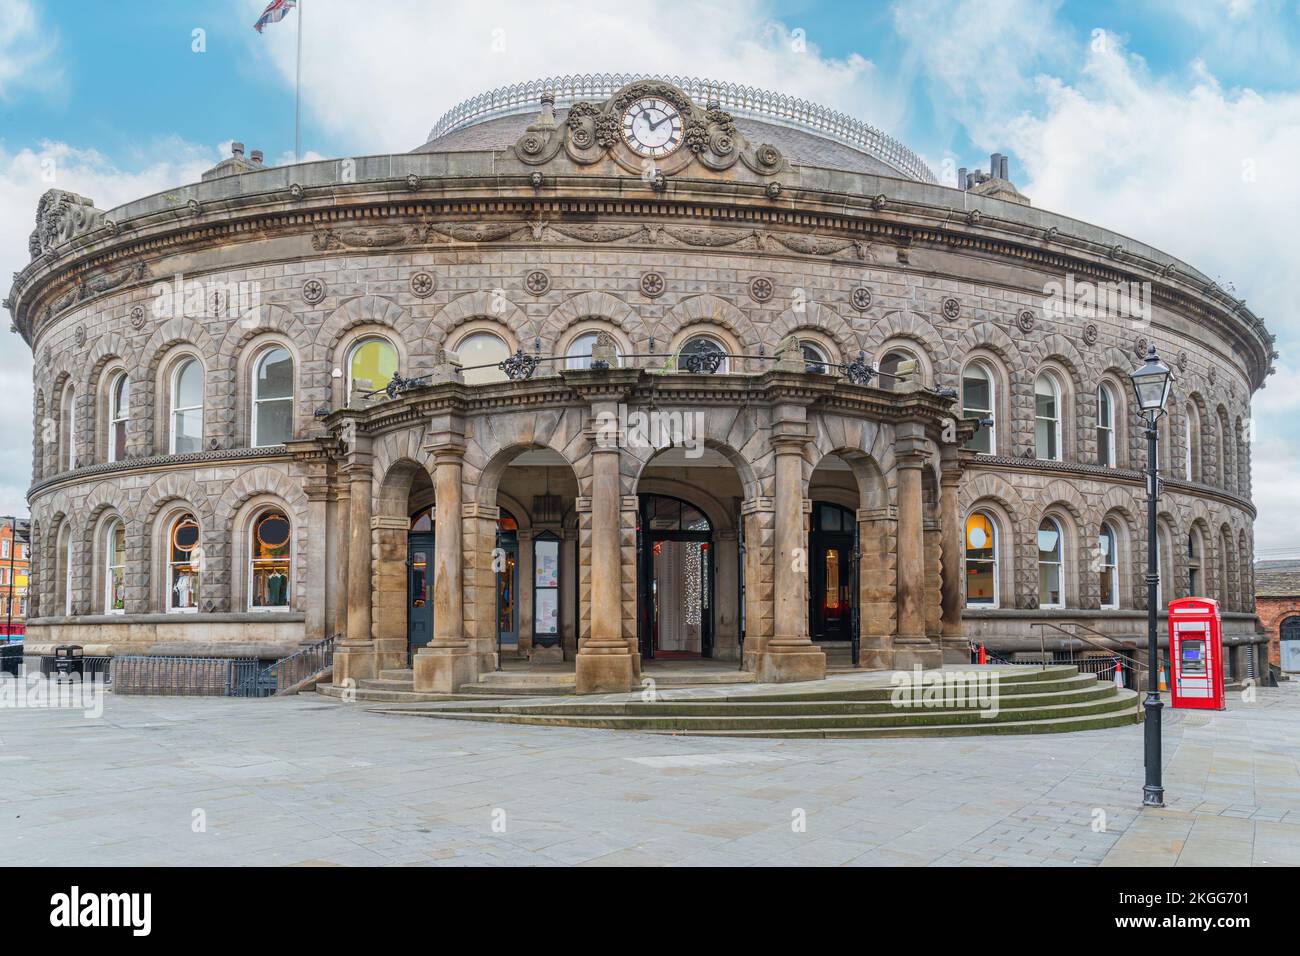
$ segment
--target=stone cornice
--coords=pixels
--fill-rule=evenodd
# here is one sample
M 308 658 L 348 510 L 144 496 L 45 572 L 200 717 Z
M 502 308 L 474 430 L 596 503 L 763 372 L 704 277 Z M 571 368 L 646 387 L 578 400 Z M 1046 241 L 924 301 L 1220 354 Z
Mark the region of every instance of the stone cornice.
M 866 175 L 796 167 L 799 185 L 774 200 L 757 184 L 673 178 L 667 192 L 658 196 L 638 181 L 631 189 L 628 177 L 593 174 L 550 177 L 546 190 L 533 189 L 524 171 L 487 176 L 449 174 L 443 161 L 440 176 L 413 193 L 405 178 L 391 177 L 346 183 L 335 180 L 335 163 L 307 164 L 240 176 L 236 194 L 224 180 L 178 188 L 164 197 L 178 205 L 161 207 L 159 196 L 110 211 L 117 217 L 37 258 L 16 276 L 10 306 L 23 337 L 34 342 L 33 319 L 55 302 L 70 306 L 138 284 L 131 280 L 102 293 L 93 291 L 101 276 L 191 248 L 347 227 L 382 226 L 386 231 L 357 236 L 353 246 L 336 234 L 337 248 L 316 249 L 311 255 L 392 249 L 453 249 L 500 242 L 535 246 L 530 229 L 588 224 L 628 225 L 633 233 L 619 238 L 598 230 L 571 242 L 631 243 L 648 250 L 683 246 L 656 241 L 645 223 L 683 221 L 754 231 L 763 255 L 823 258 L 869 266 L 875 242 L 905 250 L 922 246 L 1021 262 L 1029 267 L 1102 281 L 1150 281 L 1155 301 L 1173 311 L 1218 328 L 1243 354 L 1253 388 L 1261 384 L 1271 365 L 1272 337 L 1245 305 L 1188 265 L 1102 229 L 1043 211 L 929 185 Z M 381 157 L 391 172 L 418 163 L 409 156 Z M 700 247 L 721 255 L 733 244 L 705 239 Z M 468 222 L 477 225 L 460 238 L 441 230 Z M 314 184 L 291 190 L 294 175 Z M 473 157 L 497 154 L 466 154 L 465 169 L 474 168 Z M 974 210 L 958 210 L 952 204 L 960 199 Z
M 211 465 L 249 462 L 288 461 L 291 457 L 285 446 L 269 446 L 257 448 L 241 448 L 173 455 L 157 455 L 127 459 L 117 462 L 96 464 L 62 472 L 33 484 L 26 493 L 29 502 L 40 495 L 63 486 L 106 477 L 116 478 L 141 473 L 164 472 L 179 468 L 188 471 Z

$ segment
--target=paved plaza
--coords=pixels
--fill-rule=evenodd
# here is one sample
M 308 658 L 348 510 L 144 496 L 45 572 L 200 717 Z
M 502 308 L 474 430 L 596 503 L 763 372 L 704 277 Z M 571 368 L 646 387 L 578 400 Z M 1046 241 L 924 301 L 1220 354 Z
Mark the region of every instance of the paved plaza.
M 326 865 L 455 864 L 711 865 L 1300 865 L 1300 685 L 1259 690 L 1253 704 L 1231 694 L 1227 713 L 1165 713 L 1167 809 L 1141 812 L 1142 727 L 1134 726 L 1066 735 L 864 740 L 733 740 L 497 725 L 381 715 L 309 695 L 265 700 L 108 697 L 102 718 L 86 719 L 78 711 L 0 709 L 0 778 L 5 782 L 0 854 L 6 865 Z

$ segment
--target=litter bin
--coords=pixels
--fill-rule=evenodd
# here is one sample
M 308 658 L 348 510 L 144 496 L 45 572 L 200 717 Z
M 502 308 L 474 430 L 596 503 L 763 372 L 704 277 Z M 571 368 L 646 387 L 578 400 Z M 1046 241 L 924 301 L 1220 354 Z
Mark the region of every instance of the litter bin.
M 54 671 L 57 677 L 75 674 L 84 675 L 83 647 L 79 645 L 60 645 L 55 648 Z
M 5 643 L 0 645 L 0 673 L 18 676 L 23 660 L 23 643 Z

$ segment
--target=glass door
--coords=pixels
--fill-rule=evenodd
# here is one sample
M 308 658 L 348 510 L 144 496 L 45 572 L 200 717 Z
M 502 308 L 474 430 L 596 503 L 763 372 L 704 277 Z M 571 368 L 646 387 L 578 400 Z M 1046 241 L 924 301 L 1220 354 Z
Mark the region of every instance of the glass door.
M 430 533 L 413 533 L 408 536 L 408 649 L 412 656 L 432 640 L 434 611 L 433 590 L 434 535 Z

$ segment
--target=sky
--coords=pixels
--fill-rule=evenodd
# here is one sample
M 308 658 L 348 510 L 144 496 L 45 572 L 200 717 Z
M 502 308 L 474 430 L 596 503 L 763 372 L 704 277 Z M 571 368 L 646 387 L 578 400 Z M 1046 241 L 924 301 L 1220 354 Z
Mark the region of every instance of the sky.
M 307 158 L 408 151 L 423 142 L 438 116 L 464 98 L 494 87 L 551 75 L 621 71 L 704 76 L 792 93 L 862 118 L 905 142 L 949 182 L 958 167 L 987 168 L 989 152 L 1007 153 L 1013 181 L 1037 206 L 1111 228 L 1182 258 L 1247 300 L 1278 338 L 1277 373 L 1253 401 L 1257 557 L 1300 556 L 1300 511 L 1294 503 L 1300 439 L 1300 322 L 1288 279 L 1300 276 L 1300 246 L 1288 228 L 1300 219 L 1300 0 L 1157 0 L 1083 3 L 1060 0 L 907 0 L 837 3 L 790 0 L 657 0 L 649 5 L 521 0 L 454 2 L 427 0 L 303 0 L 302 137 Z M 38 197 L 53 185 L 91 197 L 103 209 L 197 178 L 238 140 L 279 164 L 293 157 L 296 12 L 260 35 L 251 29 L 267 0 L 156 3 L 143 0 L 0 0 L 0 277 L 24 267 Z M 31 444 L 30 402 L 25 398 L 0 408 L 0 442 L 8 467 L 0 472 L 0 514 L 24 513 Z M 10 395 L 30 395 L 31 354 L 13 334 L 0 346 L 0 383 Z

